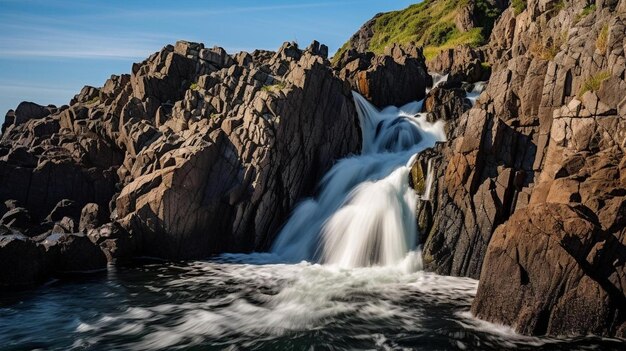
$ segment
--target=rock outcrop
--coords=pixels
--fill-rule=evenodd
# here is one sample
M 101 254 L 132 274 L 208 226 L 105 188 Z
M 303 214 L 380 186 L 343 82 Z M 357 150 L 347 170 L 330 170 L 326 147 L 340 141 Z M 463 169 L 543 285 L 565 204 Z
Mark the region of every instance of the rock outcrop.
M 340 56 L 335 66 L 339 73 L 339 77 L 349 82 L 354 90 L 358 92 L 379 108 L 391 105 L 400 106 L 410 102 L 424 99 L 426 88 L 432 85 L 432 78 L 428 74 L 422 49 L 412 45 L 405 46 L 393 45 L 386 48 L 383 55 L 376 55 L 371 52 L 361 53 L 355 50 L 346 51 Z
M 492 70 L 486 60 L 486 56 L 481 49 L 475 49 L 465 45 L 441 51 L 434 59 L 427 62 L 429 72 L 436 72 L 440 74 L 445 74 L 449 75 L 449 80 L 473 83 L 480 81 L 488 81 Z
M 624 42 L 626 7 L 624 1 L 598 2 L 592 7 L 587 1 L 530 1 L 519 15 L 511 7 L 501 15 L 493 31 L 489 45 L 482 49 L 493 71 L 489 83 L 474 108 L 452 119 L 458 125 L 449 131 L 449 142 L 420 157 L 423 165 L 429 158 L 436 173 L 433 201 L 420 207 L 417 216 L 423 235 L 425 267 L 438 273 L 481 278 L 472 311 L 480 318 L 513 326 L 519 331 L 530 334 L 570 335 L 591 333 L 626 336 L 624 233 L 626 181 L 626 93 Z M 463 67 L 467 60 L 463 59 L 457 65 L 454 54 L 430 64 L 431 68 Z M 458 114 L 458 109 L 443 114 Z
M 316 42 L 304 51 L 292 43 L 286 43 L 276 52 L 258 51 L 231 56 L 220 48 L 205 48 L 202 44 L 182 42 L 167 46 L 141 63 L 133 65 L 132 74 L 111 77 L 101 88 L 85 87 L 67 106 L 57 107 L 23 103 L 7 115 L 0 144 L 0 200 L 6 201 L 0 221 L 3 253 L 15 249 L 15 254 L 3 255 L 3 268 L 7 274 L 23 274 L 21 280 L 2 279 L 2 284 L 24 285 L 37 282 L 52 273 L 96 270 L 108 262 L 119 263 L 137 255 L 176 259 L 202 258 L 220 252 L 244 252 L 267 249 L 284 220 L 299 199 L 313 194 L 316 185 L 335 160 L 357 151 L 360 145 L 360 132 L 349 85 L 340 80 L 327 59 L 328 49 Z

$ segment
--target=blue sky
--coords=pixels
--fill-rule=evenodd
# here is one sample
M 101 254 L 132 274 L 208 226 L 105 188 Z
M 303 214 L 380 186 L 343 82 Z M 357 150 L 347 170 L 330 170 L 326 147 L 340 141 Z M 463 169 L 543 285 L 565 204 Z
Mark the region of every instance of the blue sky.
M 0 120 L 4 119 L 5 112 L 24 100 L 45 104 L 65 105 L 84 85 L 101 86 L 111 74 L 129 73 L 133 62 L 139 62 L 165 45 L 180 39 L 203 42 L 208 46 L 219 45 L 231 53 L 258 48 L 275 50 L 285 41 L 296 41 L 306 47 L 314 38 L 329 46 L 331 53 L 335 52 L 362 24 L 376 13 L 404 8 L 418 0 L 306 0 L 302 1 L 268 0 L 261 1 L 241 0 L 166 1 L 162 0 L 108 1 L 30 0 L 0 0 Z

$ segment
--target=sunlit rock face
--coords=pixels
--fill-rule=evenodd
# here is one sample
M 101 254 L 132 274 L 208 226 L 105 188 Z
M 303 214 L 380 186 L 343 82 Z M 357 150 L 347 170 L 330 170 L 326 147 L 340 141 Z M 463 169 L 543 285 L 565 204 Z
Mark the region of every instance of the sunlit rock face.
M 472 311 L 481 318 L 514 326 L 523 333 L 560 335 L 593 333 L 624 336 L 624 256 L 625 228 L 626 178 L 626 136 L 624 30 L 625 3 L 621 1 L 602 2 L 591 8 L 585 1 L 566 1 L 563 7 L 553 1 L 530 1 L 518 14 L 512 6 L 503 13 L 495 26 L 489 45 L 482 48 L 493 72 L 484 92 L 477 100 L 477 105 L 457 119 L 448 143 L 438 147 L 434 159 L 438 172 L 433 203 L 417 209 L 420 229 L 429 233 L 424 245 L 424 266 L 439 273 L 474 277 L 482 280 Z
M 267 249 L 286 217 L 300 198 L 312 194 L 316 185 L 336 159 L 359 151 L 360 131 L 350 88 L 336 76 L 327 59 L 327 48 L 315 42 L 305 51 L 288 42 L 276 52 L 260 51 L 230 55 L 220 48 L 206 48 L 199 43 L 179 42 L 174 46 L 170 45 L 134 66 L 130 75 L 112 76 L 101 88 L 85 87 L 67 106 L 57 107 L 24 103 L 7 114 L 0 145 L 0 173 L 4 185 L 0 190 L 0 198 L 4 203 L 2 224 L 25 235 L 25 248 L 37 248 L 52 233 L 84 233 L 114 262 L 138 255 L 172 258 L 199 258 L 225 251 L 237 252 Z M 71 202 L 72 211 L 58 212 L 57 207 Z M 32 276 L 41 276 L 34 268 Z

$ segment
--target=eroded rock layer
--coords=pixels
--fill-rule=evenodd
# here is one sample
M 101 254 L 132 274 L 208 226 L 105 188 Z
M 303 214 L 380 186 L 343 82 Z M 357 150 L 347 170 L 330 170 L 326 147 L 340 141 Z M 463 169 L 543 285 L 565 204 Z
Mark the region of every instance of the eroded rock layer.
M 298 199 L 312 194 L 316 185 L 335 160 L 359 150 L 360 136 L 350 86 L 338 78 L 327 59 L 327 48 L 315 42 L 305 51 L 288 42 L 276 52 L 258 51 L 231 56 L 220 48 L 205 48 L 202 44 L 182 42 L 167 46 L 144 61 L 134 65 L 130 75 L 113 76 L 100 88 L 86 87 L 65 107 L 46 107 L 26 102 L 7 114 L 0 143 L 0 199 L 3 203 L 0 233 L 0 286 L 27 286 L 58 272 L 102 269 L 109 262 L 121 262 L 138 255 L 175 259 L 201 258 L 219 252 L 243 252 L 266 249 Z M 90 246 L 101 254 L 90 253 Z
M 593 333 L 626 337 L 625 269 L 626 185 L 626 71 L 625 46 L 626 3 L 622 1 L 531 1 L 522 12 L 510 7 L 501 15 L 493 31 L 489 45 L 480 49 L 485 54 L 493 73 L 475 107 L 459 116 L 460 107 L 444 112 L 456 125 L 450 131 L 447 143 L 420 157 L 422 166 L 430 158 L 436 172 L 435 197 L 418 211 L 418 221 L 423 234 L 425 267 L 439 273 L 480 278 L 480 285 L 472 310 L 480 318 L 513 326 L 523 333 L 561 335 Z M 443 53 L 445 60 L 429 66 L 445 67 L 452 71 L 469 61 L 453 62 L 457 53 Z M 445 96 L 432 96 L 441 102 Z

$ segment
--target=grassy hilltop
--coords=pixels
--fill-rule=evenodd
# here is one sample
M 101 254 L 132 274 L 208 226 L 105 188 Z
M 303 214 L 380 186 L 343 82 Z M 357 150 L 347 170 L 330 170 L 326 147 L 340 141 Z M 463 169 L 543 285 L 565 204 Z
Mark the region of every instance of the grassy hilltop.
M 495 21 L 501 10 L 488 0 L 474 0 L 473 14 L 475 27 L 465 32 L 458 29 L 455 21 L 459 13 L 470 4 L 470 0 L 426 0 L 418 4 L 412 5 L 403 10 L 385 13 L 376 18 L 372 28 L 374 33 L 368 44 L 369 50 L 378 53 L 382 52 L 385 46 L 394 43 L 404 44 L 412 41 L 424 46 L 424 52 L 427 58 L 432 58 L 441 50 L 463 44 L 474 46 L 483 45 L 488 39 Z M 336 56 L 351 48 L 351 42 L 347 41 L 339 50 Z

